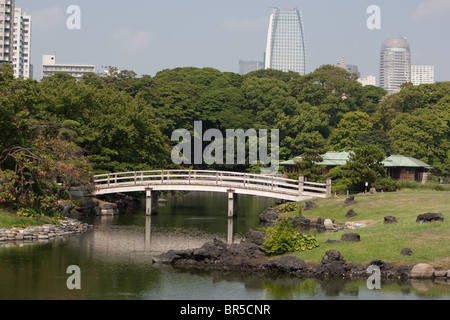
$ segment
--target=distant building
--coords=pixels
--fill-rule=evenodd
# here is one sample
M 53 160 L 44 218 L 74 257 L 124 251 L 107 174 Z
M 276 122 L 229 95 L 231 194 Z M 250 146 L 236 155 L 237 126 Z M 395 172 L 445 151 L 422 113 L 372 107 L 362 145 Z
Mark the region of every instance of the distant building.
M 68 74 L 72 76 L 77 80 L 81 79 L 85 73 L 95 73 L 95 65 L 89 65 L 67 64 L 56 64 L 56 55 L 42 55 L 42 64 L 43 78 L 52 76 L 56 73 L 60 73 L 60 72 Z
M 286 71 L 294 71 L 304 75 L 306 74 L 306 64 L 305 39 L 303 21 L 301 13 L 297 8 L 291 9 L 283 9 L 277 8 L 272 11 L 270 19 L 265 57 L 265 68 Z
M 358 79 L 359 82 L 364 86 L 369 85 L 376 86 L 376 77 L 374 76 L 366 76 L 368 77 Z
M 414 85 L 427 84 L 431 84 L 435 83 L 434 72 L 434 66 L 422 65 L 412 65 L 411 68 L 411 81 Z
M 360 74 L 358 66 L 350 64 L 346 64 L 344 59 L 343 57 L 341 63 L 334 64 L 333 66 L 335 66 L 343 69 L 348 71 L 349 72 L 358 76 L 359 79 L 360 75 Z
M 409 44 L 403 37 L 398 39 L 389 39 L 385 40 L 382 46 L 380 58 L 380 80 L 379 86 L 384 89 L 390 94 L 400 91 L 401 84 L 411 81 L 411 53 Z
M 13 58 L 12 62 L 14 71 L 14 76 L 17 78 L 32 78 L 33 76 L 32 72 L 31 57 L 31 16 L 28 15 L 19 8 L 16 8 L 14 12 L 14 24 L 13 47 Z
M 399 155 L 392 155 L 385 158 L 382 162 L 387 171 L 387 175 L 395 180 L 405 180 L 416 181 L 422 183 L 426 183 L 428 179 L 429 171 L 433 169 L 431 166 L 419 160 L 409 156 Z M 346 164 L 350 157 L 353 151 L 344 151 L 340 152 L 330 151 L 321 156 L 324 160 L 317 165 L 324 167 L 323 168 L 322 172 L 325 176 L 332 168 Z M 284 167 L 285 172 L 291 173 L 299 170 L 296 161 L 301 159 L 301 156 L 288 161 L 282 162 L 278 165 Z
M 0 64 L 5 63 L 12 64 L 13 58 L 13 42 L 14 22 L 14 18 L 15 0 L 0 0 Z
M 259 61 L 244 61 L 240 60 L 239 63 L 239 74 L 244 75 L 250 72 L 256 71 L 259 70 L 264 69 L 264 63 Z

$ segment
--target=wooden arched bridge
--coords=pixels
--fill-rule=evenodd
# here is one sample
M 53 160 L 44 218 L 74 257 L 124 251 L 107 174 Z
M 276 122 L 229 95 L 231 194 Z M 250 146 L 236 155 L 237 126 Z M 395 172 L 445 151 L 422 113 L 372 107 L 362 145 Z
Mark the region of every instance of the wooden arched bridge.
M 137 192 L 146 192 L 146 212 L 149 216 L 157 210 L 157 191 L 188 191 L 221 192 L 228 194 L 228 217 L 236 216 L 236 194 L 241 194 L 266 197 L 291 201 L 300 201 L 315 198 L 325 198 L 331 196 L 331 178 L 325 183 L 306 182 L 304 176 L 300 175 L 299 180 L 288 179 L 281 176 L 221 171 L 193 170 L 154 170 L 152 171 L 142 171 L 102 174 L 94 176 L 95 190 L 93 195 L 103 195 L 116 193 Z

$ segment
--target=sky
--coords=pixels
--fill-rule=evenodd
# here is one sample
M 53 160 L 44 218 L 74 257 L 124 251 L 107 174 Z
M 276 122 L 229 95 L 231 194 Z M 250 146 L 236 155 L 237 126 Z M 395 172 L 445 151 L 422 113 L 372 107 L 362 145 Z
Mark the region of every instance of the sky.
M 266 45 L 271 7 L 298 8 L 303 16 L 306 42 L 307 74 L 322 65 L 339 63 L 344 56 L 346 63 L 358 66 L 362 77 L 373 75 L 379 78 L 379 63 L 381 46 L 385 39 L 405 37 L 411 46 L 412 64 L 435 65 L 435 81 L 450 81 L 450 42 L 447 37 L 450 27 L 450 0 L 228 0 L 129 0 L 125 1 L 111 0 L 16 0 L 16 6 L 32 16 L 32 63 L 34 67 L 34 78 L 40 80 L 42 76 L 42 54 L 56 54 L 56 63 L 95 64 L 97 72 L 102 72 L 106 66 L 113 66 L 121 70 L 132 70 L 140 76 L 145 74 L 153 76 L 161 70 L 190 66 L 202 68 L 211 67 L 224 72 L 239 72 L 239 60 L 262 61 Z M 380 7 L 380 29 L 369 29 L 366 25 L 372 14 L 366 11 L 371 4 Z M 66 10 L 73 4 L 80 8 L 79 29 L 68 29 L 67 20 L 72 21 L 73 13 Z

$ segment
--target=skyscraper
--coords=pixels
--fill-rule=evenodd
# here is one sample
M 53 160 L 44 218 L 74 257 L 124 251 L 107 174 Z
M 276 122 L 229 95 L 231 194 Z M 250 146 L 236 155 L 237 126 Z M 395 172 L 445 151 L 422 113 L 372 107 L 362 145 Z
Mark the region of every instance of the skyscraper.
M 13 62 L 14 76 L 17 78 L 28 78 L 32 77 L 31 54 L 31 16 L 28 15 L 19 8 L 16 8 L 14 15 L 14 25 L 13 48 Z
M 267 41 L 265 65 L 266 69 L 274 69 L 284 71 L 295 71 L 302 75 L 306 74 L 306 65 L 305 42 L 303 21 L 301 13 L 297 8 L 291 9 L 286 9 L 274 8 L 271 14 Z
M 382 46 L 380 60 L 380 81 L 379 85 L 389 93 L 394 93 L 399 91 L 402 84 L 411 81 L 411 56 L 410 47 L 406 39 L 402 38 L 396 39 L 386 39 Z
M 15 0 L 0 0 L 0 63 L 6 63 L 11 64 L 13 57 L 13 32 Z

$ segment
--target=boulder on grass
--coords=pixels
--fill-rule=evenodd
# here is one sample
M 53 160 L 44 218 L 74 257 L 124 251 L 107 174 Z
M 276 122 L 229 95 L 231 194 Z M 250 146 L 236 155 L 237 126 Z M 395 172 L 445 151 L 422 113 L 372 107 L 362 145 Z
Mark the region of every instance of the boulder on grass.
M 439 213 L 425 213 L 417 216 L 416 221 L 416 222 L 420 223 L 424 222 L 443 221 L 444 219 L 443 215 Z
M 356 233 L 347 233 L 342 235 L 341 240 L 343 242 L 359 242 L 360 240 L 360 235 Z
M 384 217 L 384 221 L 385 225 L 387 223 L 396 223 L 398 222 L 395 216 L 388 216 Z

